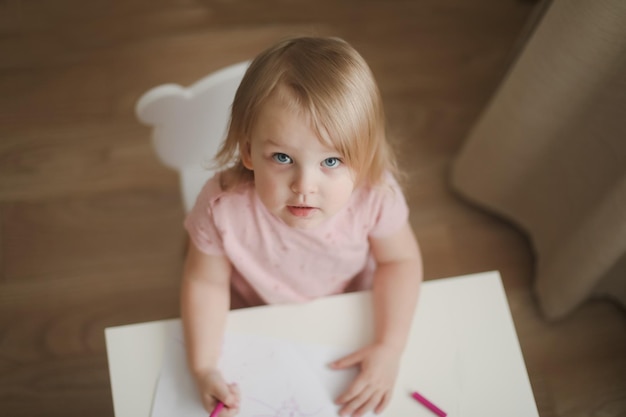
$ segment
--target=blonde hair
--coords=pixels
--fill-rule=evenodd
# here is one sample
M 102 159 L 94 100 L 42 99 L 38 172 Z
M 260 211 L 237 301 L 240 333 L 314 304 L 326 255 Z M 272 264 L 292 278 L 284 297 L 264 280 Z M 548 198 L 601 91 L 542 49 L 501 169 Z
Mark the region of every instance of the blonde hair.
M 244 76 L 233 101 L 230 124 L 227 136 L 215 158 L 216 168 L 224 170 L 222 174 L 222 187 L 228 189 L 254 180 L 253 172 L 244 167 L 238 152 L 246 146 L 261 109 L 267 99 L 274 94 L 279 94 L 297 108 L 309 115 L 318 136 L 342 155 L 346 164 L 355 172 L 357 184 L 379 185 L 383 180 L 385 172 L 398 173 L 396 159 L 385 136 L 384 115 L 381 96 L 371 70 L 359 53 L 346 42 L 337 38 L 299 37 L 283 41 L 264 51 L 254 59 Z M 280 94 L 279 90 L 287 90 L 288 94 Z

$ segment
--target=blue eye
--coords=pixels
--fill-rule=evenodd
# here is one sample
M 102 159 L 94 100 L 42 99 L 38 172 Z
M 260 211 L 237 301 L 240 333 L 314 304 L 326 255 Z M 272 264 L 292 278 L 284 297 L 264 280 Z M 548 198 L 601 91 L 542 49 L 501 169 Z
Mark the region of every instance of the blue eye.
M 342 162 L 339 158 L 333 157 L 329 157 L 331 158 L 326 158 L 322 163 L 322 165 L 328 168 L 335 168 L 339 166 Z
M 293 162 L 291 158 L 287 155 L 283 153 L 276 153 L 272 155 L 273 160 L 274 160 L 280 164 L 289 164 Z

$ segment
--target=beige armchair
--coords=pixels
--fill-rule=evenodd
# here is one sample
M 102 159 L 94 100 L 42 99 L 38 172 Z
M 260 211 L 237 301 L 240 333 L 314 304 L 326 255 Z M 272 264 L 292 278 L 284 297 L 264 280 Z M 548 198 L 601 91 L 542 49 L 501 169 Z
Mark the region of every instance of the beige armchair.
M 626 305 L 626 2 L 619 0 L 557 0 L 552 2 L 519 58 L 471 133 L 453 166 L 452 185 L 463 196 L 513 221 L 529 235 L 536 253 L 535 292 L 547 318 L 561 318 L 588 298 L 597 295 L 608 296 Z

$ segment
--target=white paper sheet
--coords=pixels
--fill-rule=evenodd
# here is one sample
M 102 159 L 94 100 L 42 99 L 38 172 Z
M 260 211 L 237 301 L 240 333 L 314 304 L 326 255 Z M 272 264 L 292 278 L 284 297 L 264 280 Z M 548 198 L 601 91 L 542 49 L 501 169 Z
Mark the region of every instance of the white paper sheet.
M 327 367 L 328 363 L 351 352 L 322 345 L 298 343 L 286 340 L 246 334 L 226 333 L 219 367 L 227 381 L 237 383 L 242 393 L 239 417 L 337 417 L 339 408 L 333 401 L 347 387 L 356 375 L 355 369 L 337 371 Z M 152 408 L 152 417 L 207 417 L 207 413 L 203 408 L 194 382 L 187 368 L 182 333 L 179 326 L 169 338 Z

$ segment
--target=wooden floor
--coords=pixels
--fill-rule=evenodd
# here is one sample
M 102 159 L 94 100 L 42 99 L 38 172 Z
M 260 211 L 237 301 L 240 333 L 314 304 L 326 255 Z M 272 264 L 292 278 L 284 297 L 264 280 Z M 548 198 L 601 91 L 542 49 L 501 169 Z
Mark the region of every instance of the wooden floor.
M 541 417 L 626 416 L 626 318 L 615 306 L 604 302 L 588 303 L 569 318 L 555 324 L 543 321 L 532 294 L 533 254 L 526 237 L 504 221 L 472 207 L 452 194 L 447 185 L 448 169 L 461 144 L 518 51 L 535 3 L 510 0 L 317 0 L 313 1 L 139 0 L 115 1 L 93 0 L 0 1 L 0 416 L 113 416 L 103 330 L 109 326 L 177 317 L 179 279 L 183 250 L 183 212 L 175 173 L 161 166 L 149 145 L 149 131 L 135 120 L 132 107 L 142 92 L 163 82 L 190 83 L 212 70 L 251 57 L 277 39 L 296 34 L 330 34 L 343 37 L 364 54 L 380 83 L 388 114 L 390 135 L 398 142 L 402 165 L 411 175 L 407 194 L 412 208 L 411 220 L 423 250 L 427 280 L 489 270 L 501 272 Z

